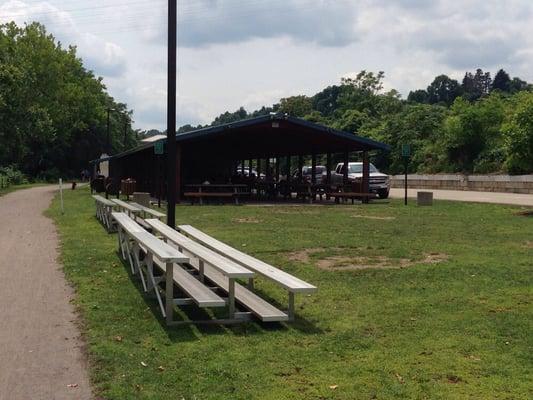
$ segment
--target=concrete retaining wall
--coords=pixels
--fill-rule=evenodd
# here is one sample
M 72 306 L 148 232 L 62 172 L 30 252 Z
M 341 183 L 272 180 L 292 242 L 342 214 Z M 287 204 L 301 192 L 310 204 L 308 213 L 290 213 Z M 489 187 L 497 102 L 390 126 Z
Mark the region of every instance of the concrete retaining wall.
M 440 175 L 421 175 L 413 174 L 408 176 L 408 188 L 429 189 L 458 190 L 501 192 L 533 194 L 533 175 L 522 175 L 518 176 L 502 175 L 462 175 L 458 174 Z M 396 175 L 391 177 L 391 186 L 394 188 L 403 188 L 404 182 L 404 175 Z

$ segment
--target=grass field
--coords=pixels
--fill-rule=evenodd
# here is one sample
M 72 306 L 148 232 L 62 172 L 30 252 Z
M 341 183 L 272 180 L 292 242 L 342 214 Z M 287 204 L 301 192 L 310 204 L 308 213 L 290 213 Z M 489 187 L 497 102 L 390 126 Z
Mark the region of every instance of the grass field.
M 108 235 L 94 218 L 94 205 L 87 190 L 65 192 L 65 215 L 60 215 L 57 198 L 49 212 L 59 227 L 66 275 L 77 289 L 77 304 L 83 319 L 92 379 L 98 395 L 106 399 L 453 399 L 532 399 L 533 257 L 533 218 L 516 215 L 520 208 L 439 201 L 430 208 L 405 207 L 398 202 L 361 206 L 240 206 L 178 206 L 177 223 L 187 223 L 279 267 L 319 287 L 315 295 L 297 297 L 297 322 L 285 325 L 262 325 L 256 322 L 230 328 L 204 327 L 166 328 L 152 299 L 145 298 L 116 254 L 116 235 Z M 257 290 L 279 304 L 286 304 L 285 293 L 260 279 Z

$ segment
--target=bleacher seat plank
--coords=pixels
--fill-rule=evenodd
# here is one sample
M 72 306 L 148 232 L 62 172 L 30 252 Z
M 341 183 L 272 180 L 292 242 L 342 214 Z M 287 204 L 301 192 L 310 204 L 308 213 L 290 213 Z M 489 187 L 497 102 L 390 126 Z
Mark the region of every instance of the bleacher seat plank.
M 136 231 L 132 231 L 128 232 L 132 238 L 142 245 L 158 259 L 164 262 L 183 263 L 188 263 L 189 259 L 176 249 L 162 241 L 148 232 L 143 230 L 142 232 Z
M 225 307 L 226 303 L 224 299 L 219 296 L 208 287 L 178 265 L 173 267 L 173 278 L 175 282 L 181 289 L 188 296 L 200 307 Z M 165 272 L 165 264 L 154 258 L 154 263 L 161 271 Z
M 141 212 L 141 209 L 132 205 L 131 204 L 126 202 L 119 199 L 112 199 L 111 201 L 121 208 L 133 214 L 136 214 Z
M 102 196 L 98 195 L 92 195 L 93 199 L 109 207 L 113 207 L 116 205 L 111 200 L 107 199 Z
M 138 232 L 143 232 L 144 230 L 143 228 L 129 217 L 126 214 L 117 212 L 114 212 L 110 215 L 112 215 L 113 219 L 127 231 L 133 232 L 137 231 Z
M 236 283 L 235 286 L 235 299 L 259 318 L 262 322 L 277 322 L 288 321 L 289 318 L 287 314 L 272 305 L 257 295 L 240 284 Z M 205 276 L 215 284 L 227 292 L 228 290 L 228 279 L 210 266 L 205 266 Z M 191 260 L 191 265 L 196 269 L 198 269 L 198 264 L 196 260 Z
M 212 237 L 189 225 L 180 225 L 177 229 L 208 248 L 238 263 L 243 266 L 264 276 L 276 282 L 291 292 L 296 293 L 306 293 L 315 292 L 318 288 L 283 271 L 236 249 Z
M 143 212 L 156 218 L 161 218 L 166 217 L 166 214 L 142 205 L 135 202 L 132 202 L 128 204 L 130 204 L 133 206 L 138 208 Z
M 156 219 L 146 219 L 146 223 L 150 225 L 154 230 L 159 232 L 180 247 L 191 253 L 216 269 L 228 278 L 253 278 L 255 274 L 248 269 L 207 248 L 183 235 L 169 227 L 167 225 Z

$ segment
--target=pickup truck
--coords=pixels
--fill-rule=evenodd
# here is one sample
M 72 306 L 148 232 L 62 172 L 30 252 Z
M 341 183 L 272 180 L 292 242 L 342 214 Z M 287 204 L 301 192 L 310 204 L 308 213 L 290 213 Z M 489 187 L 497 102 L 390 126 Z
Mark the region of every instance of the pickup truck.
M 384 199 L 388 198 L 390 189 L 390 181 L 389 176 L 378 171 L 378 169 L 370 162 L 369 169 L 369 191 L 372 193 L 377 193 L 380 198 Z M 348 162 L 348 181 L 358 183 L 362 181 L 362 174 L 363 162 Z M 331 183 L 334 185 L 340 185 L 343 183 L 344 171 L 344 163 L 339 163 L 331 174 Z

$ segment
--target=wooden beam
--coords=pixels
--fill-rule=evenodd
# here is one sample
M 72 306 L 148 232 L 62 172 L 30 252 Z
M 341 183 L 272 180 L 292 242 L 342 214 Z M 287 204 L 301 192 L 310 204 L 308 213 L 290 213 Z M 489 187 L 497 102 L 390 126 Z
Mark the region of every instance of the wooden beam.
M 363 167 L 362 184 L 362 188 L 361 188 L 363 193 L 369 193 L 369 161 L 368 152 L 364 150 L 363 155 Z M 363 199 L 363 203 L 367 203 L 369 202 L 369 198 L 368 197 L 364 197 Z
M 279 182 L 280 178 L 280 157 L 278 156 L 276 156 L 275 172 L 275 176 L 276 182 Z
M 182 183 L 182 170 L 181 172 L 182 156 L 181 145 L 177 145 L 176 150 L 176 203 L 181 203 Z
M 290 182 L 291 178 L 291 157 L 290 155 L 286 157 L 286 181 L 289 182 Z
M 312 184 L 316 184 L 316 165 L 317 163 L 316 154 L 314 151 L 312 154 L 312 166 L 311 175 L 312 173 L 311 180 Z
M 326 160 L 326 184 L 329 185 L 331 184 L 331 153 L 327 153 Z
M 349 158 L 349 154 L 348 152 L 344 152 L 343 157 L 343 184 L 346 185 L 348 184 L 348 170 Z
M 272 175 L 271 170 L 270 162 L 270 158 L 268 156 L 265 160 L 265 170 L 266 180 L 269 181 Z
M 249 174 L 249 177 L 251 177 L 253 168 L 253 160 L 251 159 L 249 159 L 249 163 L 248 167 L 249 171 L 248 170 Z
M 303 165 L 303 155 L 300 154 L 298 157 L 298 178 L 300 183 L 302 183 L 303 179 L 303 173 L 302 175 Z

